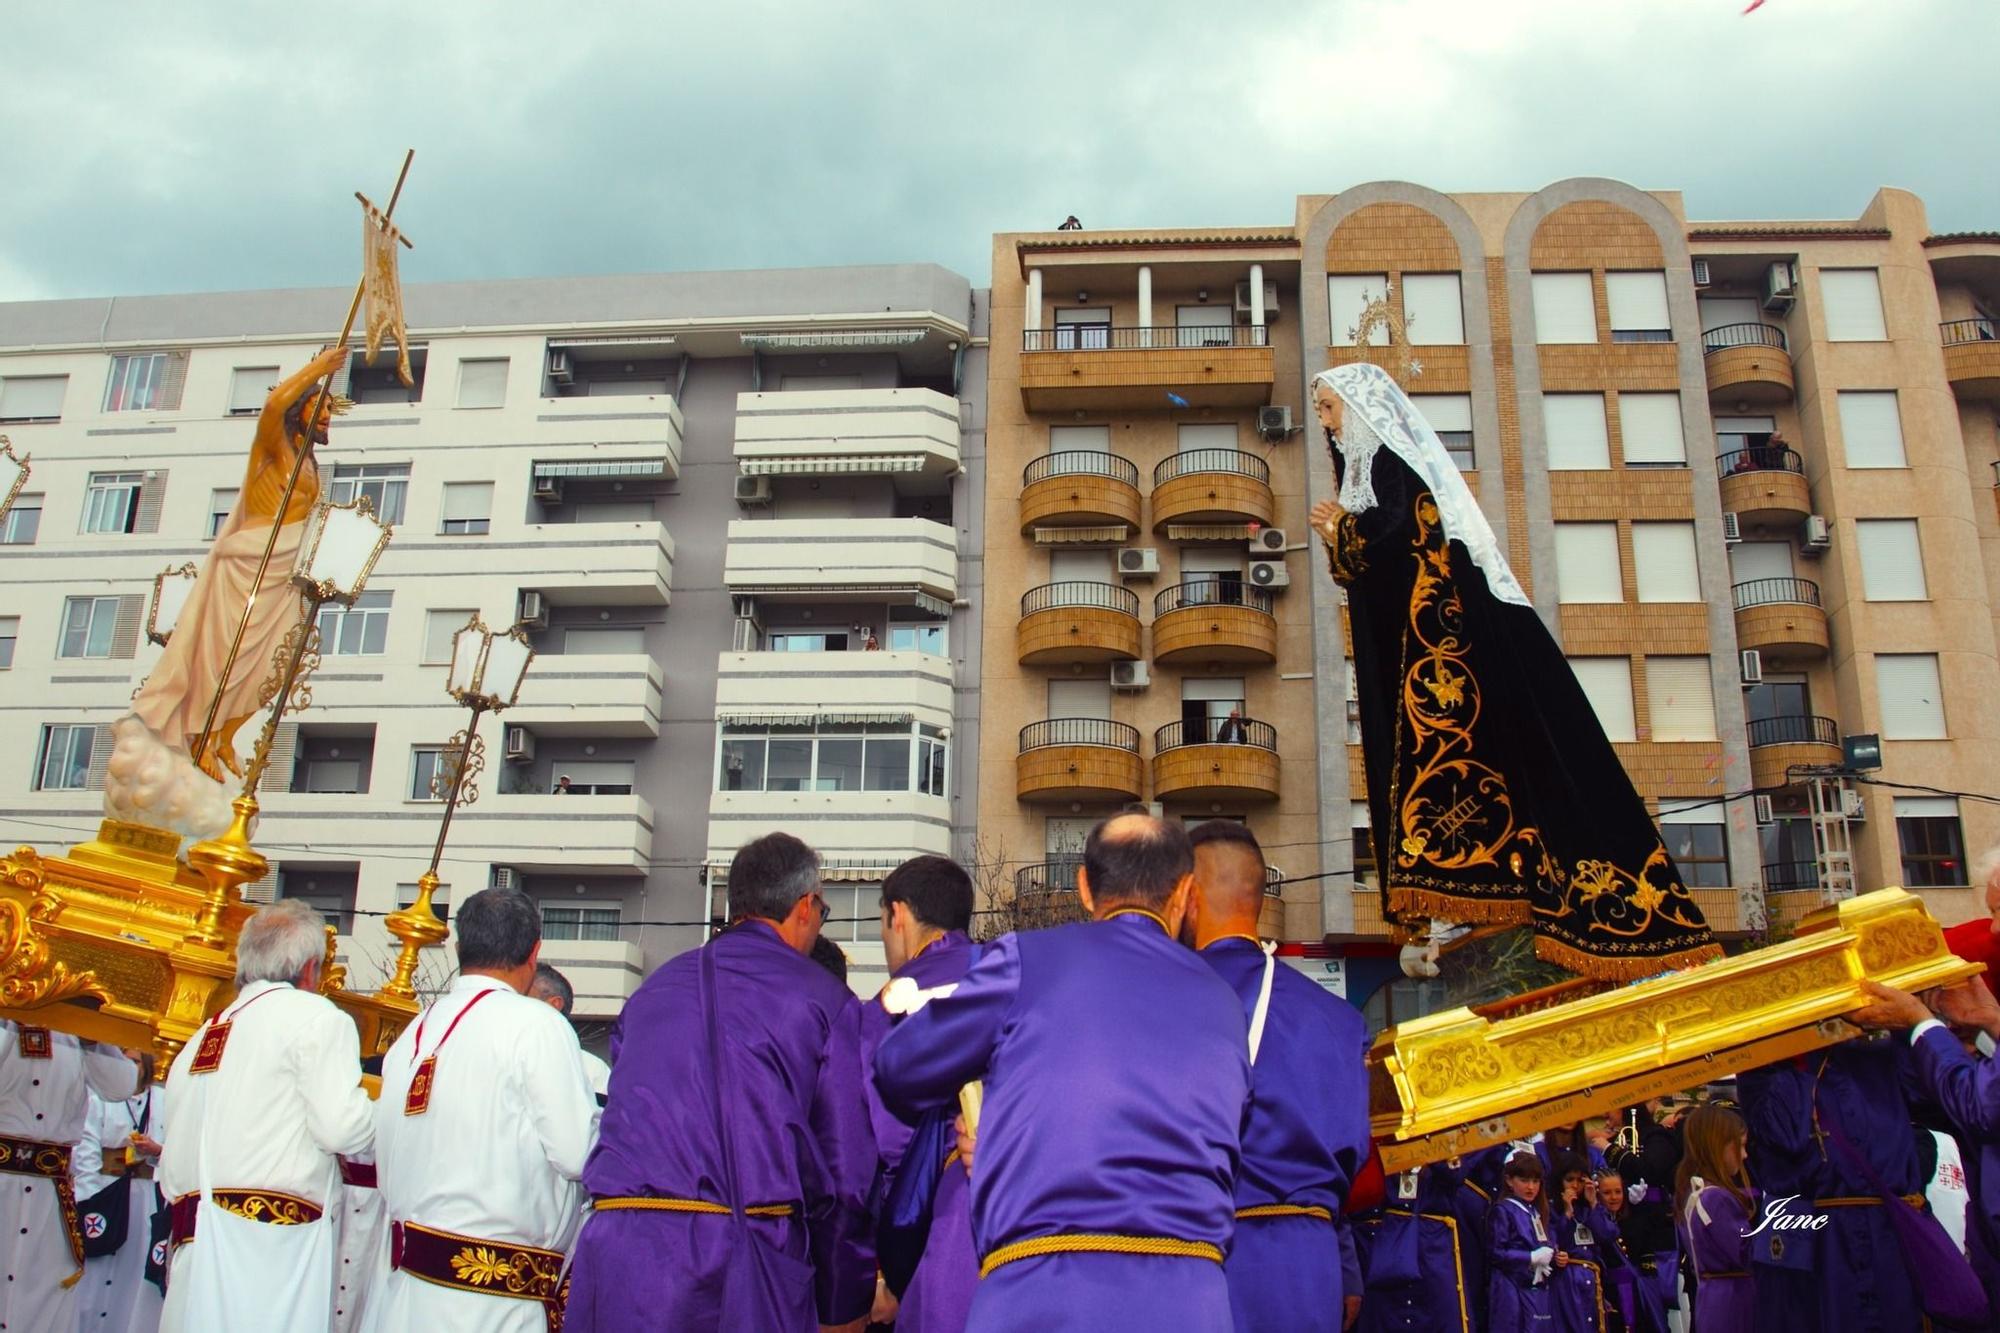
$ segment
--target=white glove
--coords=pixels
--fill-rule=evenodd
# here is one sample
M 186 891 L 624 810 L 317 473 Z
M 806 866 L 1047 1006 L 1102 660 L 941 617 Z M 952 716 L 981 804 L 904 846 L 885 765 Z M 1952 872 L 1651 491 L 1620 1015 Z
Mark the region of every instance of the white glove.
M 1633 1204 L 1643 1203 L 1650 1193 L 1650 1189 L 1644 1181 L 1636 1180 L 1627 1186 L 1626 1192 L 1629 1202 Z
M 1553 1247 L 1543 1246 L 1531 1251 L 1530 1259 L 1533 1270 L 1532 1285 L 1538 1285 L 1547 1278 L 1552 1269 L 1554 1252 Z

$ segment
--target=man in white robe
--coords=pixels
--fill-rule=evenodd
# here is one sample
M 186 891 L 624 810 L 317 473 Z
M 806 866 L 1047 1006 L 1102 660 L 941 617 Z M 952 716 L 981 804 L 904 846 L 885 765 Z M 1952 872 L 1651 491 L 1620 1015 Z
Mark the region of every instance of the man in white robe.
M 0 1329 L 67 1330 L 76 1327 L 78 1286 L 83 1265 L 71 1176 L 71 1151 L 85 1131 L 90 1091 L 112 1098 L 128 1097 L 138 1089 L 139 1069 L 118 1051 L 44 1028 L 0 1021 Z
M 451 990 L 409 1026 L 384 1058 L 381 1096 L 376 1109 L 376 1151 L 382 1196 L 392 1219 L 392 1273 L 370 1309 L 370 1328 L 387 1332 L 449 1330 L 453 1333 L 540 1333 L 560 1319 L 562 1270 L 580 1220 L 580 1175 L 597 1132 L 598 1110 L 571 1027 L 550 1005 L 529 998 L 540 947 L 540 917 L 533 901 L 516 890 L 488 889 L 468 898 L 453 922 L 460 972 Z
M 332 1333 L 352 1333 L 367 1328 L 367 1313 L 371 1300 L 378 1295 L 388 1273 L 389 1235 L 388 1217 L 377 1183 L 378 1178 L 372 1155 L 341 1158 L 342 1187 L 337 1195 L 338 1264 L 336 1274 Z
M 325 949 L 325 920 L 305 904 L 287 899 L 257 911 L 238 937 L 238 995 L 197 1032 L 173 1063 L 167 1089 L 160 1185 L 174 1209 L 173 1250 L 161 1330 L 165 1333 L 325 1333 L 332 1318 L 336 1248 L 335 1206 L 340 1182 L 338 1154 L 365 1152 L 373 1141 L 372 1107 L 361 1085 L 358 1033 L 353 1021 L 316 990 Z
M 574 989 L 564 974 L 549 964 L 539 963 L 528 994 L 532 998 L 540 1000 L 555 1008 L 567 1019 L 573 1019 Z M 599 1107 L 604 1106 L 610 1075 L 610 1065 L 587 1048 L 579 1051 Z
M 161 1146 L 153 1136 L 163 1112 L 163 1092 L 147 1076 L 134 1097 L 107 1100 L 92 1091 L 85 1131 L 72 1156 L 72 1177 L 85 1237 L 93 1235 L 89 1199 L 118 1184 L 126 1195 L 124 1239 L 112 1253 L 87 1256 L 78 1299 L 79 1333 L 123 1333 L 157 1328 L 162 1298 L 159 1289 L 145 1279 L 156 1193 L 153 1179 Z M 129 1164 L 123 1172 L 105 1170 L 105 1155 L 126 1152 Z

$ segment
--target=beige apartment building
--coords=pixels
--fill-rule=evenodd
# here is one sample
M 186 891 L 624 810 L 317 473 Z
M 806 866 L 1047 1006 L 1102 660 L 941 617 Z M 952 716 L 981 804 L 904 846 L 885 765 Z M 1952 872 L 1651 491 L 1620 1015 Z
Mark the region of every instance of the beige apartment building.
M 1538 611 L 1557 635 L 1710 919 L 1727 937 L 1782 930 L 1822 899 L 1907 883 L 1952 922 L 1975 912 L 1967 862 L 2000 838 L 2000 809 L 1965 797 L 2000 787 L 2000 658 L 1990 586 L 2000 579 L 2000 328 L 2000 234 L 1933 236 L 1915 196 L 1885 188 L 1854 221 L 1689 222 L 1678 194 L 1574 178 L 1529 194 L 1448 195 L 1396 181 L 1301 198 L 1291 227 L 1209 231 L 1060 232 L 996 236 L 992 296 L 978 829 L 987 886 L 1024 903 L 1071 887 L 1081 834 L 1102 815 L 1142 801 L 1187 819 L 1246 818 L 1275 866 L 1266 930 L 1353 959 L 1383 955 L 1386 938 L 1367 870 L 1369 840 L 1340 595 L 1304 525 L 1310 499 L 1332 494 L 1332 463 L 1306 401 L 1313 372 L 1362 357 L 1396 370 L 1460 463 Z M 1879 736 L 1879 768 L 1841 774 L 1845 738 Z

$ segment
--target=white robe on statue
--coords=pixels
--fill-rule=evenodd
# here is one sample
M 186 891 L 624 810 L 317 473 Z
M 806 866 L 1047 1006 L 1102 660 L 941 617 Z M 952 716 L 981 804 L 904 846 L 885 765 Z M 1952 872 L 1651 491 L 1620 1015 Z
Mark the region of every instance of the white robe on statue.
M 156 1192 L 153 1178 L 129 1178 L 123 1183 L 129 1197 L 127 1228 L 124 1243 L 112 1254 L 87 1258 L 79 1293 L 79 1333 L 149 1333 L 158 1327 L 162 1301 L 160 1290 L 145 1278 Z M 125 1100 L 108 1100 L 92 1093 L 85 1132 L 72 1157 L 72 1175 L 79 1203 L 106 1189 L 120 1178 L 103 1173 L 103 1152 L 126 1146 L 132 1134 L 141 1133 L 159 1139 L 158 1123 L 163 1117 L 163 1089 L 151 1087 Z
M 113 1048 L 84 1045 L 68 1033 L 50 1033 L 47 1059 L 22 1056 L 19 1025 L 0 1019 L 0 1136 L 74 1146 L 84 1133 L 89 1110 L 89 1090 L 115 1099 L 136 1091 L 138 1067 Z M 0 1329 L 67 1330 L 77 1325 L 77 1284 L 61 1285 L 78 1272 L 54 1181 L 36 1176 L 0 1172 Z
M 208 1026 L 195 1033 L 175 1061 L 168 1080 L 160 1184 L 169 1201 L 200 1193 L 195 1236 L 173 1253 L 161 1329 L 168 1333 L 323 1333 L 330 1327 L 333 1305 L 339 1178 L 337 1154 L 365 1152 L 373 1140 L 372 1106 L 361 1085 L 358 1032 L 352 1020 L 322 996 L 276 982 L 247 983 L 221 1015 L 231 1026 L 219 1069 L 198 1075 L 189 1070 Z M 282 1226 L 240 1217 L 205 1200 L 213 1190 L 264 1190 L 303 1199 L 323 1211 L 318 1222 Z
M 391 1218 L 482 1240 L 526 1245 L 568 1253 L 580 1221 L 581 1192 L 578 1179 L 596 1136 L 599 1113 L 573 1029 L 560 1013 L 542 1001 L 522 997 L 491 976 L 459 976 L 451 990 L 405 1030 L 384 1059 L 382 1093 L 376 1109 L 376 1150 L 381 1191 Z M 542 1333 L 546 1316 L 541 1302 L 448 1288 L 394 1270 L 370 1310 L 370 1328 L 385 1333 L 450 1330 L 454 1333 Z M 404 1114 L 415 1065 L 437 1051 L 453 1021 L 481 992 L 493 992 L 454 1029 L 438 1057 L 428 1109 L 420 1115 Z

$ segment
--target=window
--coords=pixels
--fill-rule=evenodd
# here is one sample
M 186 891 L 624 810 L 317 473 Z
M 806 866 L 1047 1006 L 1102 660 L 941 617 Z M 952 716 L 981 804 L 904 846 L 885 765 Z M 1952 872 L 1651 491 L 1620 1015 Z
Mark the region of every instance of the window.
M 1659 271 L 1608 272 L 1605 280 L 1612 340 L 1619 343 L 1668 342 L 1673 340 L 1664 273 Z
M 1364 307 L 1369 303 L 1384 298 L 1387 286 L 1387 274 L 1335 275 L 1329 277 L 1330 346 L 1353 346 Z M 1388 338 L 1386 327 L 1378 327 L 1369 336 L 1369 345 L 1386 345 Z
M 0 617 L 0 670 L 12 669 L 19 630 L 19 617 Z
M 1812 716 L 1806 677 L 1802 675 L 1766 673 L 1764 682 L 1744 690 L 1744 700 L 1747 720 L 1752 722 L 1765 721 L 1781 718 L 1802 718 Z
M 1581 657 L 1569 659 L 1570 665 L 1608 739 L 1615 742 L 1630 742 L 1636 740 L 1636 725 L 1632 692 L 1630 659 L 1621 657 Z
M 47 376 L 11 376 L 0 379 L 0 423 L 16 424 L 59 421 L 68 378 L 67 374 Z
M 1550 393 L 1542 395 L 1549 470 L 1597 470 L 1611 467 L 1603 394 Z
M 62 632 L 57 657 L 70 659 L 109 658 L 113 656 L 121 598 L 114 596 L 101 597 L 73 597 L 66 599 Z
M 328 494 L 334 504 L 351 504 L 358 497 L 368 497 L 377 518 L 384 523 L 397 524 L 403 520 L 407 487 L 411 469 L 408 464 L 337 465 L 334 471 Z
M 398 376 L 398 362 L 394 355 L 381 356 L 375 366 L 368 366 L 364 349 L 357 350 L 350 359 L 348 367 L 347 394 L 357 405 L 390 404 L 406 405 L 418 403 L 422 399 L 427 365 L 427 347 L 418 345 L 408 348 L 412 385 L 405 388 Z
M 41 747 L 36 770 L 35 789 L 42 791 L 76 791 L 88 789 L 97 739 L 95 725 L 75 724 L 55 724 L 43 726 Z
M 1837 396 L 1845 463 L 1848 468 L 1902 468 L 1908 465 L 1900 423 L 1897 395 L 1894 391 L 1840 391 Z
M 462 482 L 444 484 L 440 532 L 447 535 L 484 535 L 489 531 L 493 486 L 492 482 Z
M 280 367 L 275 366 L 237 367 L 232 372 L 227 414 L 233 416 L 259 414 L 271 390 L 281 379 Z
M 238 488 L 219 488 L 212 491 L 203 535 L 211 540 L 217 537 L 235 506 L 239 495 Z
M 1109 678 L 1092 679 L 1052 679 L 1048 681 L 1046 695 L 1047 717 L 1051 719 L 1068 718 L 1107 719 L 1111 717 L 1111 691 Z
M 1699 580 L 1694 524 L 1687 522 L 1636 522 L 1631 526 L 1638 599 L 1641 603 L 1682 603 L 1703 601 Z
M 1928 598 L 1917 519 L 1863 519 L 1856 522 L 1857 545 L 1860 551 L 1865 599 L 1872 601 L 1920 601 Z
M 1350 821 L 1352 844 L 1351 849 L 1353 876 L 1356 886 L 1374 890 L 1379 888 L 1379 868 L 1376 861 L 1373 843 L 1371 814 L 1367 801 L 1351 801 L 1351 816 Z
M 466 626 L 476 611 L 471 608 L 459 609 L 433 609 L 426 613 L 425 632 L 422 663 L 430 665 L 449 665 L 452 656 L 453 640 L 458 631 Z
M 1793 547 L 1789 541 L 1744 541 L 1728 549 L 1733 584 L 1739 585 L 1768 580 L 1790 579 L 1794 576 Z
M 1230 346 L 1235 338 L 1233 306 L 1201 304 L 1176 306 L 1176 345 L 1183 347 Z
M 1412 394 L 1412 402 L 1435 432 L 1460 471 L 1473 471 L 1476 466 L 1470 395 L 1461 394 Z
M 460 378 L 457 404 L 458 408 L 496 408 L 504 406 L 508 374 L 509 361 L 505 358 L 491 359 L 463 359 L 460 363 Z
M 844 652 L 849 650 L 850 635 L 846 632 L 804 631 L 774 631 L 767 636 L 767 651 L 788 652 Z
M 1562 603 L 1616 603 L 1624 600 L 1616 523 L 1557 522 L 1554 526 L 1558 599 Z
M 1620 392 L 1617 397 L 1623 458 L 1626 466 L 1686 466 L 1686 456 L 1680 400 L 1677 393 L 1650 393 Z
M 1661 799 L 1658 821 L 1665 846 L 1680 871 L 1683 883 L 1690 887 L 1723 888 L 1731 884 L 1723 806 L 1709 797 L 1696 799 Z
M 379 655 L 384 652 L 392 593 L 388 591 L 365 591 L 351 608 L 334 603 L 321 606 L 318 622 L 321 653 L 328 656 Z
M 321 794 L 365 794 L 365 774 L 360 760 L 353 758 L 305 758 L 298 762 L 292 790 L 301 792 Z
M 1818 276 L 1828 340 L 1833 341 L 1886 341 L 1884 313 L 1877 270 L 1870 268 L 1821 269 Z
M 573 627 L 562 630 L 564 655 L 592 654 L 599 655 L 626 655 L 645 653 L 645 629 L 641 626 L 594 626 L 590 627 Z
M 170 357 L 165 353 L 113 356 L 103 409 L 106 413 L 134 410 L 154 410 L 178 405 L 166 402 L 166 382 Z
M 4 517 L 0 517 L 0 545 L 31 545 L 36 541 L 42 511 L 43 495 L 25 493 L 20 495 Z
M 567 761 L 557 764 L 551 776 L 551 792 L 563 792 L 567 780 L 566 795 L 626 796 L 631 794 L 636 777 L 636 764 L 631 761 Z
M 452 778 L 450 771 L 458 753 L 443 746 L 416 746 L 412 748 L 411 778 L 407 799 L 414 801 L 443 800 L 448 793 Z
M 1055 310 L 1056 350 L 1090 350 L 1108 348 L 1110 341 L 1111 316 L 1108 309 L 1079 308 L 1068 308 Z
M 1207 450 L 1235 450 L 1238 446 L 1237 427 L 1232 424 L 1192 423 L 1178 425 L 1176 433 L 1176 448 L 1178 453 L 1184 454 Z
M 1071 426 L 1051 426 L 1049 430 L 1049 449 L 1051 453 L 1079 452 L 1096 453 L 1110 453 L 1109 427 L 1102 425 Z
M 144 480 L 142 472 L 92 473 L 88 482 L 82 532 L 95 534 L 130 533 L 135 531 L 140 506 L 139 502 Z
M 1532 275 L 1532 294 L 1535 316 L 1536 340 L 1538 344 L 1585 344 L 1598 342 L 1591 274 L 1586 273 L 1536 273 Z
M 1969 885 L 1957 800 L 1947 797 L 1894 797 L 1894 808 L 1902 865 L 1902 877 L 1905 887 L 1955 887 Z
M 718 790 L 782 792 L 928 791 L 926 784 L 935 783 L 942 793 L 945 742 L 935 729 L 921 729 L 921 738 L 932 748 L 921 748 L 918 771 L 912 772 L 913 727 L 907 723 L 824 723 L 816 729 L 808 724 L 723 724 Z
M 1407 337 L 1410 345 L 1462 345 L 1465 341 L 1459 273 L 1439 274 L 1405 274 L 1402 280 L 1402 295 Z
M 541 906 L 542 938 L 546 941 L 571 941 L 616 942 L 620 937 L 621 908 L 615 904 L 593 904 L 577 903 L 558 906 L 544 902 Z
M 1659 742 L 1712 741 L 1717 738 L 1710 662 L 1706 656 L 1663 656 L 1646 658 L 1646 667 L 1651 739 Z M 1715 807 L 1719 823 L 1721 807 Z
M 1362 743 L 1361 725 L 1359 719 L 1359 704 L 1358 677 L 1353 660 L 1350 656 L 1345 661 L 1346 744 L 1357 745 Z
M 884 647 L 891 651 L 909 651 L 941 656 L 947 654 L 947 627 L 944 623 L 925 624 L 890 625 Z
M 941 798 L 947 796 L 947 743 L 941 728 L 920 724 L 916 750 L 916 789 L 919 793 Z
M 1937 656 L 1933 654 L 1878 654 L 1875 658 L 1882 738 L 1886 740 L 1916 740 L 1945 739 L 1947 734 Z

